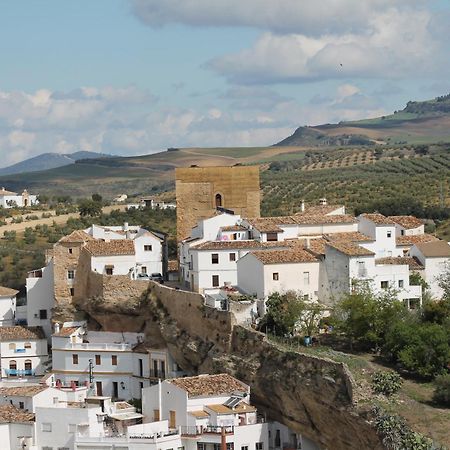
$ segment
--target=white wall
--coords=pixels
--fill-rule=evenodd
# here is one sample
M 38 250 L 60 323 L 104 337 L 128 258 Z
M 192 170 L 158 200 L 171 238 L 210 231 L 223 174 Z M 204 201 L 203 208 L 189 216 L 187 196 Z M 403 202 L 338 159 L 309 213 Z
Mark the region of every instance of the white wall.
M 0 423 L 0 436 L 1 448 L 7 450 L 23 450 L 24 447 L 21 444 L 23 437 L 31 437 L 31 442 L 33 442 L 34 432 L 34 425 L 33 421 L 28 423 Z
M 146 267 L 148 274 L 155 273 L 163 273 L 162 261 L 163 259 L 163 253 L 162 244 L 160 240 L 150 233 L 146 233 L 140 236 L 139 236 L 134 239 L 136 263 Z M 144 251 L 144 245 L 152 245 L 152 251 Z
M 42 278 L 38 278 L 30 277 L 26 279 L 27 299 L 27 322 L 28 326 L 42 326 L 45 334 L 48 339 L 51 339 L 52 329 L 51 321 L 52 313 L 52 309 L 54 305 L 54 292 L 53 288 L 54 284 L 54 271 L 53 260 L 51 260 L 47 266 L 42 269 Z M 40 319 L 40 310 L 47 310 L 47 319 Z
M 12 296 L 0 296 L 0 326 L 12 326 L 15 324 L 16 308 L 16 295 Z

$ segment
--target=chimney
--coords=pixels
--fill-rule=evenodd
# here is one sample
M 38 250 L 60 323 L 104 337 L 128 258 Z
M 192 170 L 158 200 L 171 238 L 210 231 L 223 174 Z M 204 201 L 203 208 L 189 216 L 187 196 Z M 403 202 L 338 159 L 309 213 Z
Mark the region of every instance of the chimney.
M 60 332 L 60 324 L 56 322 L 54 325 L 54 333 L 57 334 Z
M 124 222 L 123 229 L 123 231 L 127 231 L 129 230 L 129 226 L 128 222 Z
M 303 198 L 301 202 L 301 208 L 300 206 L 301 212 L 303 212 L 305 211 L 305 202 Z
M 310 249 L 310 239 L 311 238 L 307 237 L 305 239 L 305 247 L 306 249 Z

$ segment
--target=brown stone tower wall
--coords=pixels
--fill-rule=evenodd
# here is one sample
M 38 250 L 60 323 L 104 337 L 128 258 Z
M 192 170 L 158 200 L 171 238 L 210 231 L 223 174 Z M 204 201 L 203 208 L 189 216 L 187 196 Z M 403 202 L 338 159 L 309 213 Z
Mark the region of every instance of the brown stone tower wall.
M 222 207 L 232 210 L 244 217 L 260 217 L 260 197 L 259 166 L 234 166 L 232 167 L 206 167 L 176 168 L 177 225 L 177 237 L 179 241 L 190 235 L 191 230 L 199 221 L 213 216 L 216 212 L 215 201 L 216 194 L 220 194 L 222 198 Z

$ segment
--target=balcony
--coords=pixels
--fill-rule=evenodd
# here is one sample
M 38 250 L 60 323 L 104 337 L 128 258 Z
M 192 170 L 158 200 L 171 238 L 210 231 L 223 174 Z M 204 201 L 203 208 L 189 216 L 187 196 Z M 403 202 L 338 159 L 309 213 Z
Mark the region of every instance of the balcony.
M 224 429 L 226 435 L 230 435 L 234 434 L 234 426 L 223 426 L 225 427 L 208 425 L 209 426 L 184 426 L 180 427 L 181 429 L 181 435 L 187 437 L 192 437 L 199 436 L 203 434 L 217 434 L 222 435 L 222 429 Z
M 132 347 L 131 344 L 123 343 L 94 343 L 96 342 L 88 343 L 69 343 L 62 348 L 76 350 L 86 350 L 93 351 L 100 350 L 121 351 L 131 351 Z M 55 351 L 59 348 L 55 347 Z
M 35 370 L 33 369 L 5 369 L 5 372 L 8 377 L 16 377 L 31 376 L 35 376 Z

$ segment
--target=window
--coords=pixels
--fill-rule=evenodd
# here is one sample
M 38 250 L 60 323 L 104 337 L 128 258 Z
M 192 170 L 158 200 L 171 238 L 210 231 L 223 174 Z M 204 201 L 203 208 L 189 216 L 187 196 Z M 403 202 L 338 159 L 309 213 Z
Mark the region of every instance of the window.
M 389 285 L 388 281 L 381 281 L 381 288 L 384 289 L 388 289 Z
M 280 430 L 276 430 L 275 441 L 275 447 L 279 448 L 281 445 L 281 437 Z
M 73 254 L 73 249 L 71 248 L 69 248 L 68 251 L 69 254 Z
M 263 450 L 263 442 L 257 442 L 255 445 L 255 450 Z
M 160 418 L 159 409 L 155 409 L 153 412 L 154 422 L 156 422 L 160 420 Z
M 248 450 L 248 446 L 247 445 L 245 446 L 241 446 L 241 450 Z
M 111 358 L 111 363 L 113 366 L 117 366 L 117 355 L 112 355 Z
M 152 245 L 146 244 L 148 245 L 144 245 L 144 251 L 152 251 Z
M 25 402 L 21 401 L 19 403 L 19 409 L 24 409 L 24 403 Z
M 16 370 L 17 368 L 17 364 L 15 360 L 10 360 L 9 365 L 9 369 L 12 370 Z
M 24 365 L 24 369 L 27 370 L 32 370 L 32 361 L 30 359 L 26 359 L 28 360 L 25 360 Z
M 279 279 L 279 273 L 273 273 L 272 276 L 274 281 L 278 281 Z
M 212 264 L 218 264 L 219 262 L 219 255 L 217 253 L 213 253 L 212 255 L 211 253 L 211 260 Z
M 42 423 L 41 426 L 41 431 L 46 432 L 51 432 L 52 430 L 52 424 L 50 423 Z
M 143 274 L 147 274 L 147 268 L 146 266 L 142 266 L 141 269 L 141 273 Z
M 390 238 L 391 238 L 392 234 L 392 232 L 391 231 L 387 231 L 387 237 Z
M 358 261 L 358 276 L 363 277 L 367 275 L 366 271 L 365 262 L 363 261 Z
M 404 286 L 404 280 L 399 280 L 398 282 L 398 286 L 399 288 L 403 288 Z
M 219 275 L 212 275 L 212 286 L 215 287 L 219 287 Z
M 47 318 L 47 311 L 46 309 L 43 309 L 39 310 L 39 318 L 42 320 L 46 320 Z
M 234 253 L 230 253 L 229 256 L 229 261 L 233 262 L 236 261 L 236 254 Z
M 70 294 L 73 298 L 74 295 L 74 291 L 75 292 L 73 287 L 71 288 L 70 289 Z
M 10 343 L 9 346 L 9 350 L 14 351 L 16 350 L 16 344 L 14 343 Z
M 95 364 L 97 365 L 101 365 L 101 355 L 95 355 Z
M 218 194 L 215 195 L 215 207 L 221 207 L 223 206 L 223 202 L 222 195 L 218 193 Z
M 310 282 L 310 273 L 308 272 L 303 272 L 303 282 L 305 286 L 308 286 Z
M 113 275 L 113 267 L 106 267 L 105 270 L 106 275 Z
M 75 365 L 79 364 L 78 363 L 78 356 L 77 354 L 73 354 L 72 357 L 72 363 Z
M 308 301 L 309 299 L 309 294 L 304 294 L 303 297 L 303 301 Z
M 278 234 L 273 232 L 270 232 L 266 234 L 267 238 L 267 241 L 278 241 Z
M 404 236 L 405 234 L 405 230 L 402 229 L 401 232 L 401 236 Z
M 67 273 L 67 278 L 70 279 L 74 279 L 75 277 L 75 271 L 73 270 L 68 270 Z

